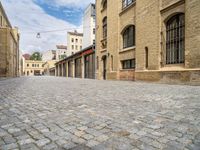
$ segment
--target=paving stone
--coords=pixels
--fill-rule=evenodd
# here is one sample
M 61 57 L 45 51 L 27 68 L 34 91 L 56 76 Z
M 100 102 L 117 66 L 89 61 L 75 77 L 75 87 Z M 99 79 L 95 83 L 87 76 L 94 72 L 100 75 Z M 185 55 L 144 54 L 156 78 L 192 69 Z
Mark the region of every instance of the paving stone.
M 141 149 L 149 150 L 154 149 L 172 149 L 194 150 L 199 148 L 200 138 L 200 108 L 200 103 L 199 99 L 200 95 L 200 87 L 196 86 L 172 85 L 134 82 L 108 81 L 73 79 L 54 77 L 48 77 L 27 77 L 10 79 L 0 81 L 0 150 L 4 145 L 16 144 L 20 146 L 12 149 L 28 148 L 43 149 L 57 149 L 59 150 L 66 149 L 61 146 L 71 143 L 80 149 L 80 145 L 85 148 L 89 148 L 86 144 L 91 143 L 89 150 L 96 148 L 101 150 L 110 148 L 126 150 Z M 56 140 L 61 142 L 57 145 Z
M 50 141 L 50 140 L 46 138 L 36 141 L 36 144 L 40 147 L 41 147 L 51 142 Z
M 1 146 L 2 150 L 9 150 L 13 149 L 18 148 L 18 145 L 15 143 L 10 143 L 12 144 L 3 145 Z

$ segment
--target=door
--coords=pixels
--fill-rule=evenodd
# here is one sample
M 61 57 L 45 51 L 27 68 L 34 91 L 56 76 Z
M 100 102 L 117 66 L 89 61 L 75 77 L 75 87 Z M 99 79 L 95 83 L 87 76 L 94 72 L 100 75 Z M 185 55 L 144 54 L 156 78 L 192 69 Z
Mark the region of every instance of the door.
M 103 59 L 103 79 L 106 80 L 106 73 L 107 69 L 106 71 L 107 64 L 107 60 L 106 56 L 103 56 L 102 61 Z

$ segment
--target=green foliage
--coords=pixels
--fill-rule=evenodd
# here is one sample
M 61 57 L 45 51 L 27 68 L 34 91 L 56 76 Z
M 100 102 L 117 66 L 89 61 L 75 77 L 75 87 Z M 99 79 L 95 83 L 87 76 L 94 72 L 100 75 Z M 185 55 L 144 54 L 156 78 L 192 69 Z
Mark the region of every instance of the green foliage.
M 42 60 L 42 56 L 41 53 L 37 52 L 35 52 L 31 55 L 30 60 L 36 60 L 41 61 Z

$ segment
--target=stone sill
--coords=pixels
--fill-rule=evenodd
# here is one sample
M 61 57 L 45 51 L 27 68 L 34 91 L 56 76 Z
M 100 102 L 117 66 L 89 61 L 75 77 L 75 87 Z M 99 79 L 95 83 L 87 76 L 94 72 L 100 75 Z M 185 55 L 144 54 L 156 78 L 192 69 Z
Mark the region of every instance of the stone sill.
M 165 69 L 161 70 L 138 70 L 134 71 L 139 73 L 140 72 L 173 72 L 171 71 L 177 72 L 181 72 L 186 71 L 184 72 L 191 71 L 200 71 L 200 68 L 197 68 L 193 69 L 175 69 L 177 70 L 173 69 L 169 69 L 163 70 Z
M 136 1 L 134 2 L 128 6 L 124 8 L 122 8 L 122 10 L 119 14 L 120 17 L 122 15 L 129 10 L 131 8 L 136 5 Z
M 135 69 L 121 69 L 118 71 L 135 71 Z
M 136 46 L 131 46 L 133 47 L 129 47 L 124 49 L 120 49 L 119 52 L 120 53 L 122 53 L 128 51 L 135 50 L 136 48 Z

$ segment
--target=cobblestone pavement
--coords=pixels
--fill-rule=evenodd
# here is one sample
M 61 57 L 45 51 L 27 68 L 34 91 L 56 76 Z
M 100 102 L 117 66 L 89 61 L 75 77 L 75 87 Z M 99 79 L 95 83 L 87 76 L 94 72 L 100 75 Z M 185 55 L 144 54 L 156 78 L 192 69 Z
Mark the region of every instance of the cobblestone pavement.
M 190 86 L 170 85 L 146 83 L 117 81 L 103 81 L 93 80 L 71 79 L 51 77 L 34 77 L 26 78 L 24 77 L 0 81 L 0 149 L 5 150 L 9 149 L 34 150 L 42 149 L 45 150 L 60 150 L 64 149 L 79 150 L 152 150 L 160 149 L 169 150 L 200 150 L 200 87 Z

